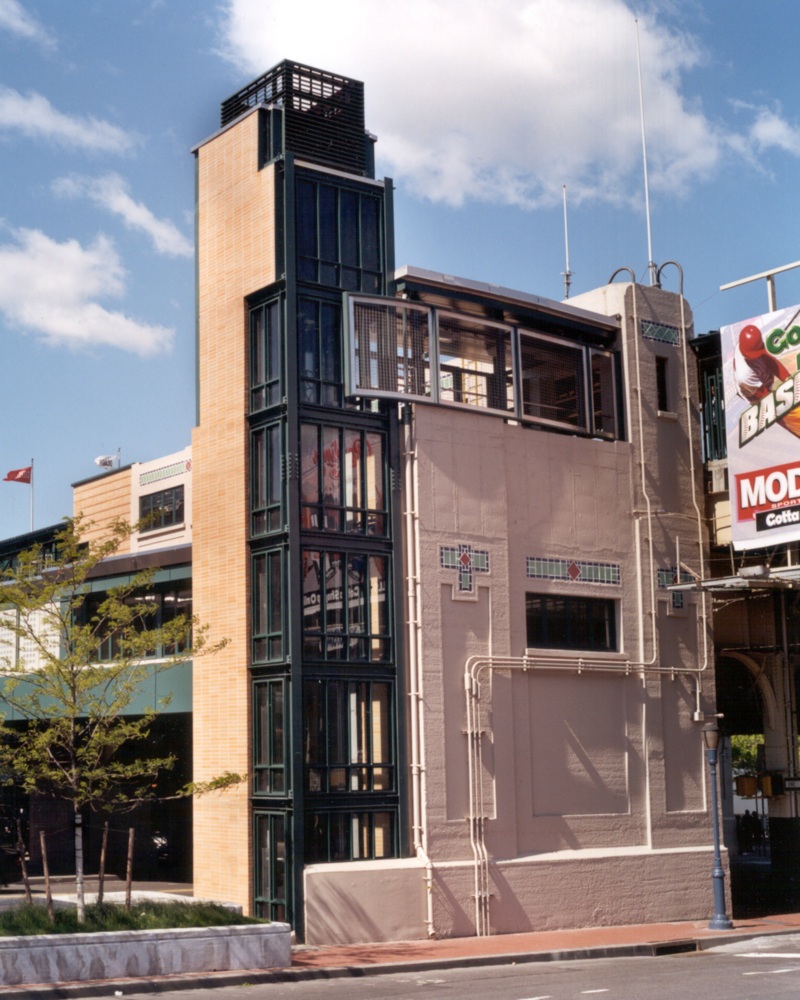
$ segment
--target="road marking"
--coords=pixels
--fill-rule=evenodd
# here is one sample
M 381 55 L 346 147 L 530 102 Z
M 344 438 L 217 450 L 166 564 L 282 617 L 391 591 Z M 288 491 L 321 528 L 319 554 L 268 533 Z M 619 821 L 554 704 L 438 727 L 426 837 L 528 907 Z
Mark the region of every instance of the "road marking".
M 800 953 L 779 953 L 757 952 L 751 953 L 740 953 L 737 957 L 748 958 L 761 958 L 784 959 L 791 959 L 800 960 Z
M 743 973 L 744 976 L 754 976 L 774 974 L 782 974 L 800 971 L 800 967 L 790 968 L 764 971 L 748 972 Z
M 593 990 L 587 990 L 581 991 L 581 995 L 597 994 L 609 992 L 609 989 L 595 989 Z
M 527 998 L 521 998 L 521 1000 L 553 1000 L 552 995 L 544 995 L 542 996 L 533 997 Z

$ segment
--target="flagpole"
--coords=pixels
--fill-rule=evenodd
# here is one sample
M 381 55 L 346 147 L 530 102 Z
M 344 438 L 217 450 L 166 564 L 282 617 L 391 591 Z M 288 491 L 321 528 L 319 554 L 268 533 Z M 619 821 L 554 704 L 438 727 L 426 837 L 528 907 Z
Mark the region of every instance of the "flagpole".
M 31 489 L 30 500 L 30 529 L 32 533 L 34 530 L 34 460 L 32 457 L 31 462 L 31 472 L 30 485 Z

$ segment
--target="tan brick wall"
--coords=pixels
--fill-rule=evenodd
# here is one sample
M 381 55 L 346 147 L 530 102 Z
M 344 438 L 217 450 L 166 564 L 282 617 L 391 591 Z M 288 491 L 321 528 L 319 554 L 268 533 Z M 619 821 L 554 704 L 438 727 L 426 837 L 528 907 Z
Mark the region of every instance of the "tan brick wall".
M 247 387 L 247 329 L 244 297 L 275 280 L 274 243 L 274 168 L 257 169 L 257 113 L 252 114 L 203 145 L 198 151 L 199 425 L 193 434 L 194 478 L 194 541 L 193 582 L 194 610 L 210 628 L 210 639 L 228 638 L 228 646 L 217 655 L 195 659 L 193 688 L 194 780 L 204 780 L 228 770 L 244 774 L 249 768 L 251 728 L 247 660 L 249 594 L 248 590 Z M 196 895 L 233 900 L 249 909 L 252 891 L 250 827 L 248 803 L 249 781 L 231 791 L 197 798 L 194 808 L 194 885 Z
M 132 468 L 128 468 L 113 472 L 76 486 L 73 491 L 73 516 L 83 518 L 83 527 L 82 536 L 87 541 L 106 538 L 108 534 L 108 524 L 116 519 L 130 520 L 130 500 L 132 485 Z M 118 550 L 120 554 L 131 552 L 130 539 L 125 539 Z

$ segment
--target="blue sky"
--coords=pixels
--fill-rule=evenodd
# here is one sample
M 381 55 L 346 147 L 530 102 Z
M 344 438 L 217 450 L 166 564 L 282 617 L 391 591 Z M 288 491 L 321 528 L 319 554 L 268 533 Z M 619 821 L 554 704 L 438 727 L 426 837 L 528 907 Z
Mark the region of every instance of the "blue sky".
M 647 126 L 653 258 L 680 262 L 698 333 L 768 311 L 765 282 L 720 293 L 719 285 L 799 259 L 800 84 L 795 55 L 800 9 L 793 0 L 775 0 L 756 6 L 739 0 L 666 0 L 636 5 L 616 0 L 151 0 L 0 0 L 0 331 L 4 375 L 0 411 L 0 475 L 35 461 L 35 526 L 42 527 L 71 512 L 71 483 L 97 473 L 94 457 L 121 451 L 122 463 L 150 460 L 188 445 L 194 420 L 193 146 L 217 130 L 220 101 L 285 57 L 361 79 L 366 85 L 367 127 L 378 136 L 378 174 L 394 178 L 398 261 L 560 299 L 565 265 L 562 192 L 567 185 L 573 295 L 598 286 L 623 264 L 648 280 L 636 55 L 637 18 Z M 0 482 L 0 538 L 29 529 L 29 487 Z M 800 302 L 800 268 L 777 277 L 778 307 Z M 677 291 L 676 271 L 669 269 L 664 284 Z

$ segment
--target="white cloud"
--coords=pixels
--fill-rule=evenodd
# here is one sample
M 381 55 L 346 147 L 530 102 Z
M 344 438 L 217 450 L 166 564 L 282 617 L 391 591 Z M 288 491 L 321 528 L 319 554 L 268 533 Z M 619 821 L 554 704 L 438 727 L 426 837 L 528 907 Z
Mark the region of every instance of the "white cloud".
M 420 196 L 457 205 L 468 199 L 527 206 L 558 202 L 565 182 L 574 201 L 589 197 L 621 202 L 638 195 L 641 185 L 641 144 L 634 12 L 625 0 L 420 0 L 338 0 L 227 0 L 223 28 L 226 55 L 253 77 L 283 58 L 293 58 L 365 81 L 368 128 L 378 134 L 379 166 Z M 682 92 L 682 75 L 702 61 L 694 40 L 647 18 L 639 20 L 651 187 L 674 192 L 711 175 L 730 146 L 721 132 Z
M 26 331 L 40 335 L 51 345 L 75 347 L 111 346 L 143 356 L 150 356 L 169 350 L 174 337 L 173 329 L 142 323 L 121 313 L 108 310 L 96 300 L 123 295 L 125 285 L 125 272 L 112 242 L 101 234 L 86 248 L 74 240 L 59 243 L 37 230 L 19 229 L 12 233 L 15 242 L 0 244 L 0 311 L 10 323 Z
M 46 48 L 52 49 L 56 47 L 56 42 L 52 35 L 30 15 L 18 0 L 0 0 L 0 30 L 5 30 L 20 37 L 37 43 Z
M 60 178 L 53 183 L 55 193 L 71 197 L 86 197 L 108 211 L 120 217 L 129 229 L 142 232 L 149 236 L 158 253 L 175 257 L 193 257 L 194 245 L 171 221 L 158 219 L 143 203 L 134 201 L 129 192 L 127 182 L 117 174 L 109 174 L 98 178 L 75 176 Z
M 9 87 L 0 87 L 0 129 L 13 129 L 31 138 L 42 138 L 54 141 L 60 144 L 93 152 L 106 152 L 121 153 L 132 147 L 133 139 L 116 125 L 91 117 L 81 117 L 68 115 L 56 110 L 45 97 L 34 92 L 24 95 Z
M 770 148 L 777 148 L 796 156 L 800 156 L 800 128 L 790 124 L 774 110 L 762 107 L 755 110 L 755 120 L 750 130 L 751 143 L 763 152 Z

